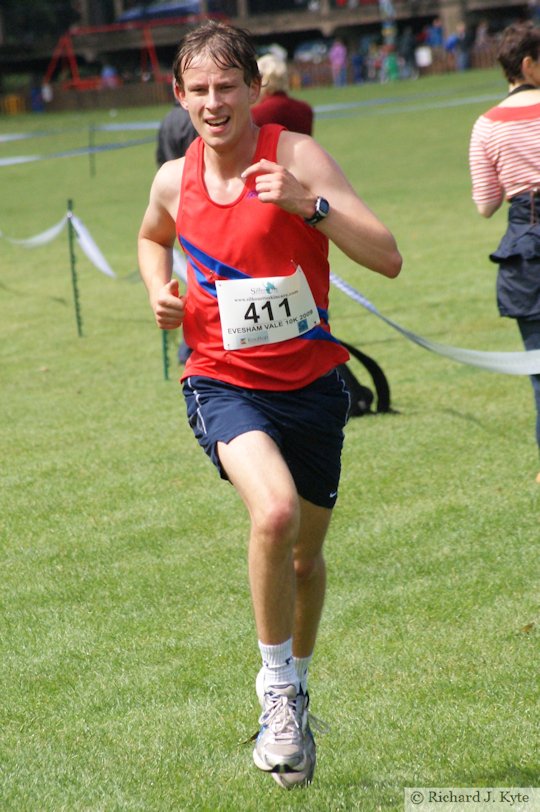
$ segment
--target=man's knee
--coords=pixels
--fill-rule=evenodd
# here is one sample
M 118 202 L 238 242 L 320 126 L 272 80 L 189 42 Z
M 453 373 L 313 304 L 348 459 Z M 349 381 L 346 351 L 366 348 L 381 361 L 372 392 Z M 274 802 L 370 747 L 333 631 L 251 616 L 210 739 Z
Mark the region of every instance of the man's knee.
M 266 505 L 258 505 L 257 514 L 253 518 L 253 528 L 256 536 L 262 541 L 270 544 L 292 548 L 296 540 L 299 526 L 300 516 L 298 501 L 291 497 L 284 497 L 273 499 Z
M 304 559 L 296 558 L 294 561 L 294 568 L 297 581 L 302 582 L 306 582 L 317 576 L 324 567 L 324 560 L 322 554 L 318 554 L 316 557 Z

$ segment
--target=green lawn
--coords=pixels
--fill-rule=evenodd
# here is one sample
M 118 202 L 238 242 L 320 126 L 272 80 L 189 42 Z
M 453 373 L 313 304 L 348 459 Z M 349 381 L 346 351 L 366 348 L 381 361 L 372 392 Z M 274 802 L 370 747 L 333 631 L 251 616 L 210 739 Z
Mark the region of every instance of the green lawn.
M 353 419 L 347 427 L 342 486 L 327 545 L 329 593 L 310 681 L 313 709 L 332 729 L 319 739 L 316 782 L 306 791 L 286 793 L 253 767 L 250 748 L 241 744 L 256 728 L 258 710 L 254 682 L 259 663 L 246 576 L 247 519 L 233 489 L 219 479 L 188 429 L 174 363 L 172 380 L 164 380 L 161 338 L 137 276 L 136 237 L 154 170 L 154 145 L 148 144 L 97 154 L 93 176 L 86 156 L 1 167 L 0 231 L 12 238 L 29 238 L 61 220 L 69 198 L 119 278 L 111 281 L 76 250 L 84 338 L 76 336 L 66 232 L 46 246 L 29 251 L 0 238 L 0 567 L 0 809 L 15 812 L 124 810 L 197 812 L 402 810 L 405 786 L 539 786 L 538 739 L 538 496 L 533 397 L 527 378 L 498 375 L 454 363 L 415 346 L 335 289 L 330 316 L 336 334 L 372 355 L 387 373 L 397 414 Z M 442 343 L 484 350 L 521 350 L 517 327 L 497 315 L 494 297 L 495 267 L 486 259 L 505 227 L 503 211 L 488 222 L 477 216 L 470 199 L 467 153 L 472 122 L 506 90 L 498 72 L 476 72 L 387 85 L 303 91 L 312 105 L 363 103 L 355 108 L 317 116 L 316 136 L 337 158 L 364 199 L 394 231 L 406 262 L 396 282 L 364 271 L 333 250 L 333 269 L 404 327 Z M 54 153 L 86 146 L 90 124 L 160 120 L 165 108 L 1 118 L 0 134 L 47 130 L 48 135 L 0 144 L 0 157 Z M 117 143 L 149 134 L 129 132 L 96 132 L 96 143 Z

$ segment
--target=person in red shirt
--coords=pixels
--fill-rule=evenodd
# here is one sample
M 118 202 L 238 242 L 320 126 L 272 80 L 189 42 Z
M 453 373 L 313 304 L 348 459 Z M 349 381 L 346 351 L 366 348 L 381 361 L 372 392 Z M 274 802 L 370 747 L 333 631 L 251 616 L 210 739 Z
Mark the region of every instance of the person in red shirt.
M 313 130 L 313 109 L 307 102 L 290 97 L 287 92 L 289 86 L 287 66 L 285 60 L 269 52 L 258 59 L 257 63 L 262 79 L 259 100 L 251 109 L 252 119 L 257 126 L 273 123 L 280 124 L 292 131 L 311 135 Z
M 192 350 L 182 378 L 189 422 L 197 439 L 222 476 L 234 486 L 250 517 L 248 572 L 262 667 L 255 687 L 262 707 L 259 733 L 253 753 L 255 764 L 284 788 L 312 782 L 316 755 L 308 712 L 307 671 L 314 649 L 325 593 L 323 545 L 338 491 L 341 452 L 350 398 L 336 368 L 348 355 L 331 333 L 328 321 L 329 239 L 357 264 L 393 279 L 400 273 L 402 260 L 392 234 L 359 197 L 334 159 L 307 134 L 289 131 L 277 123 L 255 126 L 250 113 L 262 87 L 254 43 L 246 31 L 210 20 L 185 36 L 174 60 L 175 94 L 199 133 L 183 158 L 165 163 L 156 174 L 139 234 L 139 265 L 158 327 L 173 330 L 183 324 Z M 177 236 L 188 258 L 187 295 L 179 297 L 178 282 L 172 279 L 172 250 Z M 214 494 L 208 493 L 209 511 Z

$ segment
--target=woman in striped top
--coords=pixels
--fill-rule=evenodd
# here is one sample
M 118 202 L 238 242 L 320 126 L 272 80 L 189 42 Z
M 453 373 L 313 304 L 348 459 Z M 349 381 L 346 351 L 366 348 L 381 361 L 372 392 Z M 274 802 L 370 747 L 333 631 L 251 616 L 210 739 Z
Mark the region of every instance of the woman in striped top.
M 540 349 L 540 29 L 531 23 L 520 23 L 508 27 L 503 33 L 499 48 L 498 59 L 509 82 L 509 93 L 500 103 L 478 118 L 472 132 L 469 157 L 474 201 L 480 214 L 491 218 L 506 198 L 509 202 L 507 230 L 496 251 L 489 258 L 500 266 L 497 281 L 497 301 L 500 315 L 516 319 L 526 350 Z M 540 451 L 540 375 L 531 375 L 536 405 L 536 437 Z M 536 479 L 540 485 L 540 472 Z

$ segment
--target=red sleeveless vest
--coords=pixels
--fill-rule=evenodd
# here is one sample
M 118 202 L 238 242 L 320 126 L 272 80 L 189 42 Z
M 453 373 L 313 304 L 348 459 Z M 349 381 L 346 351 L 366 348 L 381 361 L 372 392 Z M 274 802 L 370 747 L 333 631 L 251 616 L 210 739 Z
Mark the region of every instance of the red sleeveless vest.
M 248 178 L 241 196 L 231 204 L 221 205 L 211 200 L 204 185 L 204 141 L 197 137 L 186 153 L 178 214 L 176 223 L 178 238 L 187 256 L 188 276 L 184 337 L 193 352 L 187 362 L 183 377 L 201 375 L 251 389 L 290 390 L 304 387 L 348 359 L 348 353 L 331 334 L 328 322 L 329 267 L 327 238 L 300 217 L 285 212 L 276 205 L 259 202 L 252 178 Z M 301 336 L 284 341 L 231 351 L 224 351 L 215 283 L 216 280 L 252 278 L 290 275 L 299 264 L 307 279 L 321 318 L 320 324 Z M 260 129 L 254 163 L 264 157 L 275 162 L 278 142 L 283 126 L 269 124 Z

